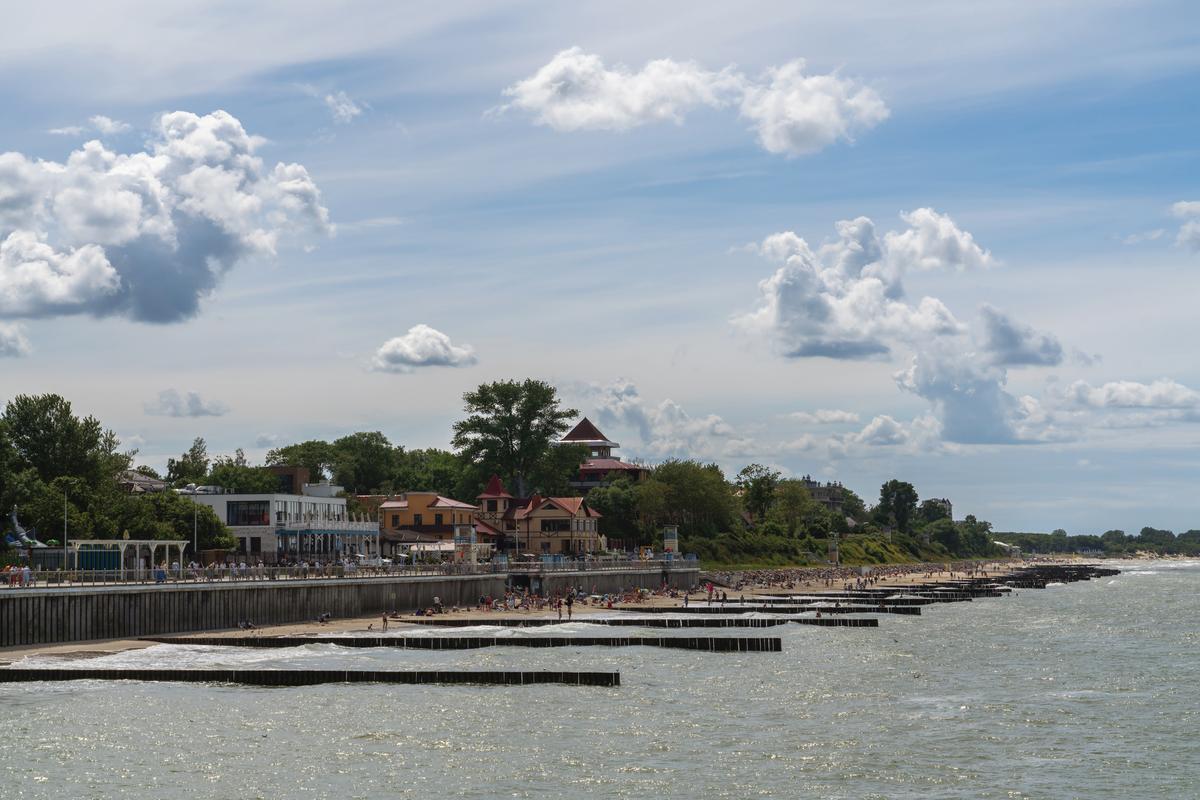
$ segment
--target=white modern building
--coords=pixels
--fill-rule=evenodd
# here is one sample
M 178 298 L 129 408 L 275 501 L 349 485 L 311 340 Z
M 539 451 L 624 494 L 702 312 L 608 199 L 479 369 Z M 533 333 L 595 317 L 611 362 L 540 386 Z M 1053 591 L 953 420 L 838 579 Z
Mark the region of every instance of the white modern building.
M 379 555 L 379 522 L 352 518 L 348 512 L 346 498 L 337 496 L 342 488 L 323 482 L 304 485 L 303 494 L 236 494 L 212 491 L 212 487 L 198 487 L 195 492 L 185 492 L 196 502 L 211 507 L 238 540 L 237 555 L 269 564 L 285 561 L 312 560 L 328 561 L 360 555 L 374 557 Z

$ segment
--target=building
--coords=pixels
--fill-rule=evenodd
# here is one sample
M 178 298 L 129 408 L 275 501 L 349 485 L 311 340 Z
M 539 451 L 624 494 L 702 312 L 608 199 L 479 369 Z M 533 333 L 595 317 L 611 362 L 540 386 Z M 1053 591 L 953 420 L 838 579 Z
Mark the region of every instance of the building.
M 568 433 L 559 441 L 560 445 L 582 445 L 588 448 L 589 454 L 580 467 L 577 479 L 570 482 L 571 487 L 585 493 L 609 480 L 623 476 L 635 481 L 644 480 L 649 474 L 649 470 L 643 466 L 627 463 L 613 456 L 612 451 L 619 448 L 619 444 L 608 439 L 586 416 Z
M 353 517 L 348 513 L 346 497 L 337 496 L 342 488 L 324 481 L 318 484 L 303 484 L 302 494 L 236 494 L 224 492 L 220 487 L 196 487 L 191 491 L 181 490 L 197 503 L 209 506 L 238 540 L 237 555 L 270 564 L 286 561 L 309 560 L 329 561 L 358 556 L 379 556 L 379 524 Z
M 118 480 L 119 486 L 126 492 L 132 494 L 155 493 L 166 491 L 170 488 L 167 482 L 141 473 L 135 470 L 124 470 Z
M 478 496 L 479 504 L 475 520 L 476 531 L 480 534 L 493 537 L 505 548 L 536 555 L 549 554 L 581 555 L 603 551 L 607 544 L 598 531 L 599 513 L 591 508 L 584 497 L 545 497 L 515 498 L 507 492 L 498 476 L 492 475 L 483 493 Z
M 402 550 L 412 550 L 415 544 L 420 549 L 437 549 L 419 547 L 425 545 L 437 544 L 447 550 L 453 550 L 454 537 L 459 528 L 474 526 L 477 506 L 430 492 L 407 492 L 396 497 L 387 499 L 378 505 L 380 537 L 386 555 L 393 555 Z
M 944 498 L 932 498 L 925 501 L 944 510 L 947 518 L 953 521 L 953 512 L 951 500 Z
M 841 514 L 844 500 L 843 492 L 844 488 L 842 484 L 834 482 L 822 483 L 813 479 L 808 474 L 799 480 L 813 500 L 821 504 L 834 513 Z

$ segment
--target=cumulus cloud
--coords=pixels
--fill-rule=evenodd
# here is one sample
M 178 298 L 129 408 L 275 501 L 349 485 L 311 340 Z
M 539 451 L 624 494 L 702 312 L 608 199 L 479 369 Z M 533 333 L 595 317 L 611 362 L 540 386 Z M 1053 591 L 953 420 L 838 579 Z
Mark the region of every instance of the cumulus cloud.
M 205 400 L 199 393 L 192 391 L 181 393 L 174 389 L 167 389 L 160 392 L 155 400 L 146 402 L 143 407 L 146 414 L 157 416 L 164 416 L 180 418 L 186 417 L 191 418 L 209 416 L 223 416 L 229 412 L 229 408 L 221 402 Z
M 281 437 L 277 434 L 261 433 L 256 436 L 255 441 L 255 446 L 259 448 L 269 448 L 277 446 L 281 442 Z
M 1014 424 L 1020 408 L 1018 400 L 1004 388 L 1008 377 L 1002 368 L 988 365 L 974 353 L 948 347 L 923 349 L 912 356 L 909 367 L 895 374 L 896 383 L 901 389 L 912 393 L 930 402 L 941 425 L 942 437 L 948 441 L 966 444 L 1012 443 L 1019 440 Z
M 832 409 L 819 409 L 812 412 L 806 412 L 802 411 L 789 413 L 787 417 L 803 424 L 813 424 L 822 425 L 852 423 L 858 423 L 860 419 L 858 414 L 848 411 Z
M 104 115 L 96 115 L 89 118 L 89 122 L 96 131 L 105 136 L 119 134 L 131 130 L 131 126 L 123 121 L 116 120 Z
M 810 75 L 804 73 L 805 61 L 797 59 L 780 67 L 769 69 L 761 82 L 745 81 L 740 108 L 741 117 L 752 121 L 760 144 L 768 152 L 792 157 L 816 152 L 840 140 L 853 141 L 855 135 L 872 128 L 888 118 L 890 112 L 881 97 L 872 89 L 836 75 Z
M 748 440 L 737 437 L 735 429 L 718 415 L 691 416 L 678 402 L 668 398 L 656 404 L 645 401 L 634 383 L 622 378 L 605 385 L 586 384 L 579 391 L 599 426 L 617 426 L 631 430 L 636 434 L 638 442 L 625 448 L 637 454 L 654 458 L 682 457 L 713 458 L 747 452 Z
M 28 355 L 31 351 L 31 347 L 24 333 L 22 325 L 9 323 L 0 323 L 0 358 L 23 357 Z
M 1032 327 L 1018 322 L 999 310 L 989 305 L 985 305 L 980 309 L 984 332 L 983 348 L 988 353 L 993 364 L 1013 366 L 1018 365 L 1029 365 L 1052 366 L 1061 364 L 1063 360 L 1063 348 L 1057 338 L 1050 334 L 1037 332 Z
M 1186 246 L 1196 251 L 1200 251 L 1200 201 L 1183 201 L 1175 203 L 1172 207 L 1172 213 L 1177 217 L 1184 220 L 1177 236 L 1177 243 L 1182 246 Z
M 878 237 L 873 222 L 866 216 L 837 223 L 838 238 L 813 251 L 806 241 L 791 231 L 768 236 L 756 249 L 765 257 L 782 265 L 758 285 L 763 299 L 757 310 L 734 320 L 740 327 L 768 335 L 782 354 L 788 357 L 870 358 L 889 354 L 892 341 L 909 342 L 960 334 L 965 328 L 939 299 L 926 296 L 913 305 L 904 299 L 903 276 L 907 269 L 935 269 L 961 270 L 986 266 L 990 258 L 974 244 L 970 235 L 958 230 L 949 218 L 925 208 L 904 216 L 911 230 Z
M 691 61 L 652 60 L 636 72 L 622 65 L 607 67 L 598 56 L 575 47 L 559 52 L 533 75 L 508 87 L 504 92 L 510 103 L 503 108 L 514 108 L 530 114 L 536 122 L 561 131 L 598 130 L 626 130 L 643 125 L 666 121 L 681 124 L 688 113 L 700 107 L 721 108 L 737 106 L 741 117 L 752 122 L 761 146 L 769 152 L 791 156 L 814 152 L 840 140 L 851 140 L 856 133 L 872 128 L 888 117 L 888 109 L 876 91 L 835 75 L 810 75 L 805 73 L 802 59 L 769 70 L 759 79 L 750 79 L 731 66 L 712 72 Z
M 204 116 L 174 111 L 160 116 L 143 151 L 121 155 L 93 139 L 69 155 L 65 163 L 35 160 L 13 152 L 0 154 L 0 312 L 9 317 L 44 317 L 70 314 L 117 315 L 148 322 L 174 322 L 193 316 L 224 273 L 243 260 L 255 256 L 274 256 L 281 243 L 333 232 L 318 189 L 302 165 L 280 163 L 269 168 L 255 153 L 264 141 L 247 133 L 237 119 L 222 110 Z M 112 131 L 120 124 L 110 119 L 104 124 Z
M 478 361 L 470 345 L 456 346 L 447 335 L 427 325 L 419 324 L 409 329 L 405 335 L 388 340 L 376 352 L 372 360 L 372 370 L 399 373 L 408 373 L 418 368 L 438 366 L 451 367 L 466 367 L 474 364 Z
M 903 269 L 922 270 L 954 270 L 961 271 L 990 268 L 996 264 L 993 257 L 976 243 L 972 234 L 959 228 L 948 215 L 940 214 L 930 208 L 921 208 L 900 215 L 910 227 L 902 232 L 889 232 L 884 239 L 888 258 Z
M 860 432 L 855 435 L 856 440 L 863 444 L 874 446 L 886 446 L 904 444 L 908 439 L 909 435 L 903 425 L 887 414 L 874 417 Z

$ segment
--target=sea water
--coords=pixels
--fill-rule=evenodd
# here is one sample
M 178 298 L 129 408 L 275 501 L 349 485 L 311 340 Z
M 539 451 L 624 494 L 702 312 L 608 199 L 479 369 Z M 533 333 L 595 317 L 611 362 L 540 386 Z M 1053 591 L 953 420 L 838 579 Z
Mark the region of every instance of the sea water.
M 621 687 L 331 685 L 285 688 L 91 681 L 0 685 L 0 798 L 494 798 L 498 797 L 727 798 L 1200 798 L 1200 562 L 1126 562 L 1120 576 L 1014 593 L 1006 597 L 923 607 L 921 617 L 882 615 L 877 630 L 786 625 L 762 630 L 703 629 L 698 635 L 781 635 L 783 653 L 719 654 L 655 648 L 493 648 L 469 651 L 351 649 L 328 645 L 266 650 L 164 646 L 88 659 L 30 657 L 16 666 L 617 670 Z M 417 635 L 635 635 L 637 630 L 576 623 L 552 630 L 470 629 L 403 631 Z

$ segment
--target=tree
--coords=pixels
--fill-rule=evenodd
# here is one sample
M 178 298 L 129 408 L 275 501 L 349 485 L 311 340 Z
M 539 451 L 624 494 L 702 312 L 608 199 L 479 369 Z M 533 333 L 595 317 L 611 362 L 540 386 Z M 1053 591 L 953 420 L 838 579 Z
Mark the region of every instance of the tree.
M 902 533 L 911 533 L 911 524 L 916 512 L 918 496 L 913 484 L 892 479 L 882 485 L 880 492 L 880 500 L 874 511 L 875 522 L 882 526 L 893 526 Z
M 736 484 L 742 493 L 742 500 L 746 509 L 758 520 L 764 520 L 775 499 L 775 492 L 779 483 L 780 473 L 756 463 L 744 467 L 739 473 Z
M 202 482 L 208 475 L 210 461 L 208 456 L 206 443 L 203 438 L 197 437 L 187 452 L 183 453 L 179 459 L 168 458 L 166 480 L 177 487 L 192 483 Z
M 587 495 L 588 504 L 602 515 L 599 521 L 599 531 L 607 537 L 613 537 L 634 541 L 639 544 L 646 540 L 642 535 L 642 529 L 640 524 L 638 503 L 639 497 L 636 485 L 626 477 L 622 477 L 594 488 Z
M 357 432 L 338 439 L 332 443 L 333 459 L 333 481 L 343 486 L 352 494 L 363 494 L 391 488 L 390 482 L 396 471 L 397 461 L 397 451 L 382 432 Z
M 936 500 L 932 499 L 927 499 L 921 503 L 918 509 L 918 517 L 922 522 L 927 524 L 943 518 L 950 518 L 950 515 L 943 504 Z
M 335 458 L 334 449 L 330 443 L 320 440 L 310 440 L 268 451 L 265 462 L 269 466 L 284 466 L 308 469 L 311 482 L 317 482 L 330 475 Z
M 577 410 L 560 408 L 556 387 L 539 380 L 527 379 L 522 382 L 508 380 L 484 384 L 462 396 L 467 417 L 453 425 L 453 445 L 464 460 L 479 467 L 483 471 L 497 473 L 522 496 L 526 495 L 532 477 L 566 429 L 570 420 L 578 414 Z
M 817 505 L 811 498 L 810 494 L 801 481 L 790 479 L 780 481 L 776 487 L 775 500 L 770 512 L 770 518 L 779 521 L 788 534 L 792 536 L 803 533 L 802 522 L 808 515 L 813 506 Z
M 681 536 L 713 536 L 722 531 L 730 531 L 736 514 L 737 502 L 718 464 L 702 464 L 693 460 L 670 459 L 655 467 L 652 473 L 653 480 L 665 487 L 661 517 L 656 522 L 668 522 L 679 526 Z
M 56 393 L 40 395 L 18 395 L 6 405 L 3 419 L 14 465 L 17 469 L 28 468 L 35 470 L 42 481 L 48 482 L 62 476 L 86 476 L 92 480 L 99 479 L 104 468 L 105 443 L 106 433 L 115 443 L 115 436 L 105 431 L 94 417 L 78 417 L 73 414 L 71 403 Z
M 865 503 L 859 495 L 850 489 L 843 486 L 841 490 L 842 498 L 842 514 L 860 523 L 867 521 L 867 513 Z
M 249 466 L 242 450 L 239 448 L 233 457 L 223 456 L 214 460 L 209 474 L 205 480 L 206 484 L 220 486 L 238 493 L 255 494 L 275 493 L 279 488 L 279 477 L 266 468 Z
M 392 487 L 396 492 L 417 491 L 433 491 L 446 497 L 456 497 L 464 472 L 461 460 L 452 452 L 434 448 L 406 450 L 398 449 L 395 458 L 395 470 L 391 478 Z

